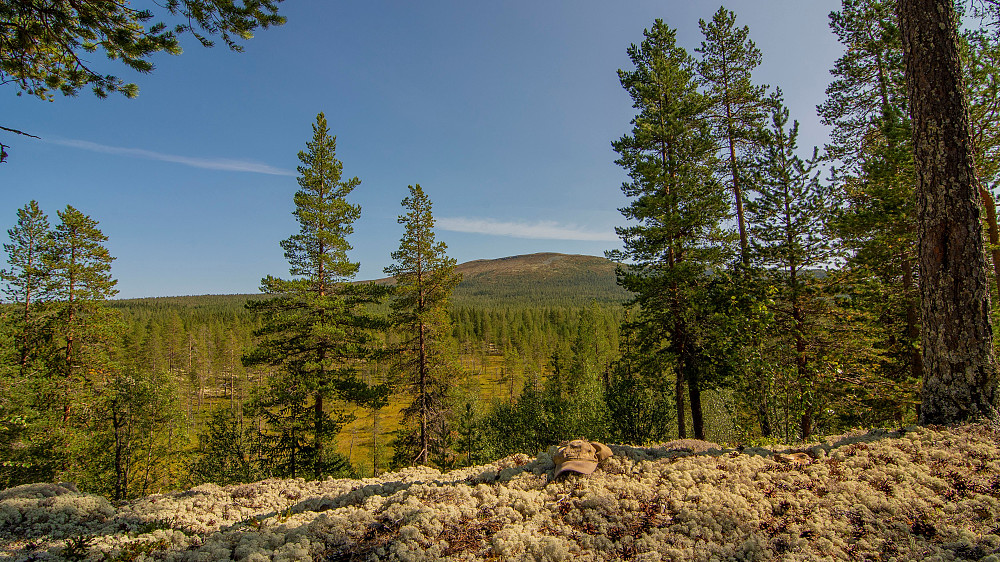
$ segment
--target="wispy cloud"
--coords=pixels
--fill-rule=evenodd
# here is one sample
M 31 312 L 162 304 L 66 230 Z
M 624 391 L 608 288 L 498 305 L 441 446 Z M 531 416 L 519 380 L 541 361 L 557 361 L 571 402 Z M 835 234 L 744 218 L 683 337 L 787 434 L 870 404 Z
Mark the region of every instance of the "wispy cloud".
M 554 221 L 520 222 L 505 222 L 492 219 L 484 219 L 455 217 L 437 218 L 436 224 L 440 229 L 450 231 L 522 238 L 537 239 L 587 241 L 618 241 L 617 235 L 612 231 L 588 231 L 574 225 L 561 225 Z
M 286 176 L 294 176 L 295 172 L 256 162 L 242 160 L 218 158 L 206 158 L 182 156 L 135 148 L 110 146 L 83 140 L 52 138 L 45 141 L 55 144 L 97 152 L 170 162 L 192 167 L 225 171 L 244 172 Z

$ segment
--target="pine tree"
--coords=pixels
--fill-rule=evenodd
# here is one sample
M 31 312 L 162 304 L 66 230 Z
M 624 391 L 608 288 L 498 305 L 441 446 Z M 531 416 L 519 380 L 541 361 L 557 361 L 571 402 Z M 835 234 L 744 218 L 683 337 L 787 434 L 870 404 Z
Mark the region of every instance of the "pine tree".
M 52 358 L 55 369 L 63 380 L 62 408 L 64 425 L 69 421 L 73 402 L 71 387 L 76 381 L 86 381 L 106 360 L 117 334 L 107 330 L 114 327 L 109 323 L 109 312 L 103 305 L 105 300 L 117 294 L 116 281 L 111 275 L 111 264 L 114 259 L 104 245 L 108 238 L 99 230 L 97 221 L 68 205 L 64 211 L 56 212 L 61 222 L 54 228 L 52 249 L 47 266 L 48 291 L 57 303 L 53 321 L 53 341 L 57 342 L 57 352 Z
M 8 230 L 10 243 L 2 245 L 7 255 L 10 268 L 0 271 L 0 277 L 6 284 L 4 292 L 9 300 L 20 308 L 17 343 L 20 369 L 25 371 L 32 348 L 36 347 L 40 328 L 34 310 L 37 304 L 47 299 L 45 258 L 50 254 L 52 241 L 48 218 L 39 207 L 37 201 L 33 200 L 17 212 L 17 223 L 14 228 Z
M 263 278 L 261 288 L 272 299 L 247 303 L 248 309 L 261 314 L 263 326 L 254 333 L 261 339 L 256 348 L 243 357 L 245 366 L 269 365 L 278 369 L 269 382 L 271 392 L 259 398 L 257 411 L 267 419 L 274 443 L 278 473 L 294 477 L 308 474 L 315 478 L 347 469 L 344 459 L 326 448 L 347 417 L 330 415 L 328 397 L 359 402 L 369 388 L 358 377 L 358 365 L 371 354 L 374 341 L 373 331 L 383 327 L 364 307 L 380 300 L 386 291 L 372 284 L 350 284 L 360 265 L 347 259 L 351 247 L 347 240 L 360 213 L 360 207 L 346 202 L 346 198 L 360 183 L 359 178 L 342 179 L 343 164 L 335 158 L 336 138 L 330 135 L 324 113 L 319 114 L 313 128 L 313 138 L 299 154 L 299 188 L 294 197 L 300 231 L 281 242 L 293 279 L 285 280 L 270 276 Z
M 41 429 L 41 421 L 46 419 L 45 399 L 36 395 L 45 371 L 43 345 L 45 337 L 44 316 L 39 309 L 45 302 L 46 271 L 44 259 L 49 252 L 51 237 L 48 220 L 34 200 L 17 211 L 17 224 L 8 231 L 10 243 L 4 245 L 10 268 L 0 271 L 0 277 L 5 283 L 4 292 L 11 304 L 0 311 L 0 390 L 0 476 L 0 487 L 9 487 L 28 481 L 43 480 L 51 476 L 51 465 L 40 457 L 53 449 Z
M 710 23 L 700 19 L 698 24 L 705 39 L 696 51 L 702 55 L 697 69 L 710 103 L 709 117 L 712 123 L 713 133 L 723 153 L 719 177 L 732 190 L 740 241 L 741 260 L 745 266 L 749 263 L 748 242 L 748 229 L 744 211 L 744 203 L 747 191 L 751 189 L 750 178 L 745 172 L 760 147 L 759 134 L 763 128 L 767 113 L 768 99 L 765 95 L 766 86 L 753 84 L 752 72 L 761 62 L 761 54 L 749 36 L 748 26 L 736 27 L 736 14 L 720 6 Z
M 902 57 L 902 48 L 894 0 L 843 0 L 841 10 L 830 14 L 830 28 L 845 47 L 845 53 L 835 64 L 830 73 L 836 78 L 827 88 L 827 100 L 817 108 L 824 124 L 831 127 L 831 143 L 825 148 L 830 158 L 844 164 L 841 172 L 850 175 L 858 175 L 865 160 L 864 153 L 874 137 L 884 138 L 887 142 L 909 143 L 905 135 L 892 134 L 892 128 L 903 127 L 908 133 L 909 125 L 906 119 L 907 98 Z
M 404 435 L 397 445 L 397 457 L 402 461 L 427 464 L 432 455 L 440 459 L 448 431 L 446 400 L 454 368 L 447 360 L 446 346 L 452 329 L 448 309 L 451 292 L 462 278 L 455 271 L 456 260 L 447 257 L 445 243 L 435 241 L 432 204 L 418 183 L 409 187 L 410 195 L 401 202 L 407 212 L 397 219 L 406 228 L 398 249 L 391 254 L 396 263 L 385 268 L 385 272 L 395 278 L 396 284 L 392 304 L 392 322 L 402 336 L 398 370 L 413 401 L 404 411 L 404 421 L 417 420 L 416 434 Z
M 254 30 L 284 24 L 285 18 L 279 15 L 277 5 L 282 0 L 246 0 L 237 4 L 212 0 L 172 0 L 158 6 L 176 20 L 169 28 L 163 21 L 149 23 L 154 16 L 150 10 L 116 2 L 57 2 L 49 0 L 39 2 L 18 0 L 0 3 L 0 48 L 0 85 L 12 84 L 19 96 L 23 93 L 52 102 L 55 90 L 66 96 L 74 95 L 88 85 L 97 97 L 104 98 L 116 91 L 132 99 L 138 94 L 138 87 L 106 72 L 106 66 L 93 66 L 89 53 L 102 50 L 108 59 L 118 61 L 131 70 L 145 73 L 153 70 L 152 56 L 159 52 L 177 55 L 182 52 L 178 37 L 181 32 L 189 32 L 205 47 L 213 46 L 212 36 L 219 36 L 232 51 L 243 51 L 239 41 L 251 38 Z M 35 138 L 39 137 L 0 124 L 0 131 Z M 8 145 L 0 141 L 0 164 L 6 160 Z
M 729 307 L 722 300 L 707 307 L 726 306 L 732 316 L 725 324 L 735 333 L 725 336 L 717 331 L 722 325 L 712 326 L 717 333 L 705 342 L 710 346 L 721 338 L 731 340 L 726 349 L 729 357 L 719 359 L 731 367 L 730 383 L 752 390 L 738 394 L 749 402 L 756 400 L 757 419 L 763 435 L 768 436 L 772 429 L 763 398 L 757 392 L 767 387 L 768 369 L 763 350 L 764 318 L 753 313 L 762 307 L 754 300 L 764 283 L 759 270 L 751 267 L 750 239 L 753 229 L 746 216 L 746 202 L 751 199 L 755 190 L 753 170 L 762 147 L 762 134 L 771 99 L 765 96 L 767 86 L 755 84 L 751 75 L 761 62 L 761 53 L 749 36 L 749 28 L 736 26 L 736 13 L 720 7 L 709 23 L 702 19 L 698 23 L 704 39 L 696 51 L 700 53 L 699 70 L 701 84 L 711 101 L 709 118 L 720 155 L 716 172 L 720 182 L 729 187 L 739 239 L 739 259 L 729 265 L 731 269 L 729 296 L 740 301 L 741 306 Z M 712 293 L 721 298 L 722 294 L 715 287 Z
M 979 190 L 985 212 L 985 223 L 987 230 L 996 292 L 992 302 L 995 310 L 1000 304 L 1000 225 L 997 217 L 995 191 L 1000 181 L 1000 36 L 983 28 L 966 30 L 961 39 L 961 53 L 968 97 L 970 125 L 975 155 L 976 169 L 981 183 Z M 982 18 L 991 17 L 995 20 L 1000 11 L 1000 4 L 986 4 L 988 9 L 978 15 Z
M 688 388 L 696 437 L 703 437 L 703 431 L 693 337 L 696 303 L 712 270 L 726 258 L 719 226 L 727 211 L 724 188 L 714 179 L 715 145 L 707 119 L 708 99 L 697 91 L 694 61 L 684 49 L 677 46 L 675 32 L 657 20 L 652 28 L 644 32 L 645 39 L 639 46 L 631 45 L 627 51 L 635 70 L 618 72 L 621 84 L 629 93 L 638 112 L 632 121 L 633 131 L 612 144 L 621 157 L 615 162 L 627 170 L 630 180 L 621 187 L 632 202 L 620 212 L 637 225 L 616 228 L 625 250 L 608 254 L 612 260 L 630 263 L 618 269 L 618 283 L 635 294 L 632 304 L 640 306 L 640 348 L 660 362 L 662 372 L 675 372 L 675 393 L 679 436 L 685 436 L 683 388 Z

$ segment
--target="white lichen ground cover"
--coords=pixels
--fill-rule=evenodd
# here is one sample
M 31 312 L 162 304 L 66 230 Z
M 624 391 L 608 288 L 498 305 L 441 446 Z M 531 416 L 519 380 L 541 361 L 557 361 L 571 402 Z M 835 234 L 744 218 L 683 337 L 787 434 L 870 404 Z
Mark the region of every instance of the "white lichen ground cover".
M 489 465 L 444 473 L 419 467 L 364 480 L 270 480 L 228 487 L 205 485 L 183 492 L 150 496 L 115 508 L 103 498 L 53 484 L 34 484 L 0 491 L 0 559 L 27 560 L 451 560 L 985 560 L 1000 561 L 1000 434 L 988 425 L 973 424 L 952 429 L 911 428 L 897 433 L 876 431 L 827 439 L 804 449 L 812 460 L 798 463 L 765 449 L 718 450 L 703 442 L 676 442 L 653 448 L 611 446 L 615 454 L 592 475 L 551 478 L 553 448 L 534 459 L 518 454 Z

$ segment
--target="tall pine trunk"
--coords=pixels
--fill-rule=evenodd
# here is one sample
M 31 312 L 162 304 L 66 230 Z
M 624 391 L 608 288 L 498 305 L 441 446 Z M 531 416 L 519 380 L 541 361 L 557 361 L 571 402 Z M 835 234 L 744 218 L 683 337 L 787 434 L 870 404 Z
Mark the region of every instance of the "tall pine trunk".
M 743 201 L 742 185 L 740 181 L 739 170 L 736 157 L 736 152 L 735 141 L 732 122 L 733 118 L 731 105 L 727 100 L 726 104 L 727 122 L 727 137 L 729 152 L 729 160 L 733 185 L 733 193 L 737 217 L 738 228 L 740 239 L 741 259 L 743 266 L 749 266 L 749 261 L 748 240 Z
M 951 424 L 969 420 L 991 413 L 995 402 L 997 378 L 994 364 L 989 295 L 985 265 L 978 187 L 958 44 L 953 0 L 899 0 L 899 8 L 915 153 L 923 365 L 922 424 Z

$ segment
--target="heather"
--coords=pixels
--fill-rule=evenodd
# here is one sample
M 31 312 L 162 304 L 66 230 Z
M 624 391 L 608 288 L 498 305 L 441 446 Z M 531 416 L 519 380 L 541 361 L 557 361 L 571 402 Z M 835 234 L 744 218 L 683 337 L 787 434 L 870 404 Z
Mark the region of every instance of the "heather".
M 228 486 L 206 484 L 181 492 L 153 495 L 116 506 L 101 497 L 76 491 L 71 484 L 31 484 L 0 491 L 0 558 L 14 560 L 602 560 L 1000 560 L 1000 433 L 988 424 L 953 427 L 912 427 L 897 431 L 874 430 L 841 435 L 793 448 L 725 448 L 705 441 L 678 440 L 651 447 L 610 445 L 615 454 L 590 477 L 574 475 L 552 479 L 554 446 L 534 458 L 519 453 L 487 465 L 444 472 L 416 466 L 370 479 L 271 480 Z

